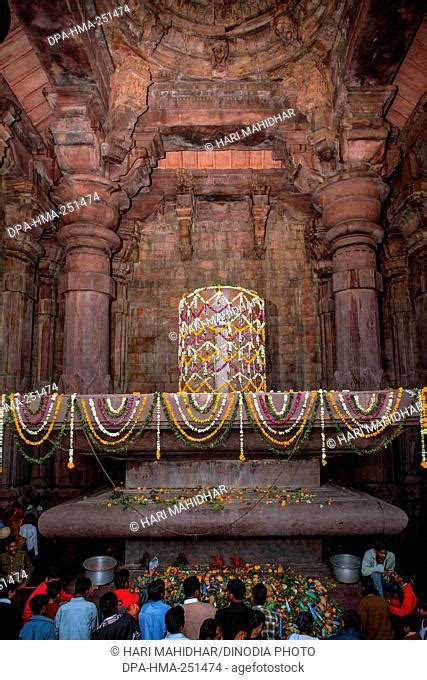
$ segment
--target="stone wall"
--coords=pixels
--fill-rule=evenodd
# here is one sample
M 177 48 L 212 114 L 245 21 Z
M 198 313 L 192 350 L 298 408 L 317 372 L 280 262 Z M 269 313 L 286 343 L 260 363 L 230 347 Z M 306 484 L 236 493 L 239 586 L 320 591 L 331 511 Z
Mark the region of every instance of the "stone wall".
M 273 205 L 268 220 L 265 259 L 257 259 L 253 253 L 253 233 L 248 203 L 242 199 L 231 201 L 196 201 L 195 216 L 192 237 L 194 251 L 191 259 L 183 262 L 179 257 L 177 235 L 178 224 L 172 203 L 166 203 L 162 211 L 141 225 L 139 256 L 129 295 L 131 314 L 128 360 L 129 390 L 152 391 L 156 389 L 175 391 L 178 385 L 177 351 L 179 343 L 170 339 L 169 334 L 178 331 L 178 304 L 181 296 L 186 292 L 218 282 L 237 285 L 256 290 L 266 301 L 267 336 L 268 387 L 275 390 L 292 388 L 303 389 L 315 387 L 319 380 L 319 356 L 315 348 L 319 346 L 314 284 L 310 265 L 306 260 L 304 244 L 304 224 L 288 220 L 280 204 Z

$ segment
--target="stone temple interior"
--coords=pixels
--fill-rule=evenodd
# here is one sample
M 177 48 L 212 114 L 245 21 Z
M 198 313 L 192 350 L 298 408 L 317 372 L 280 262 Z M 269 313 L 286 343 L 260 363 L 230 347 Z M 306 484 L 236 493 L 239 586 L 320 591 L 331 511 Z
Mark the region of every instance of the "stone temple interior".
M 366 406 L 372 393 L 423 389 L 427 377 L 426 68 L 427 27 L 422 0 L 132 0 L 116 15 L 106 0 L 0 0 L 0 46 L 0 380 L 1 392 L 27 394 L 55 382 L 64 398 L 52 433 L 37 447 L 18 442 L 11 414 L 3 436 L 0 506 L 34 489 L 51 500 L 38 525 L 42 535 L 80 545 L 86 540 L 115 541 L 123 547 L 127 565 L 136 565 L 147 550 L 165 560 L 184 550 L 197 562 L 219 551 L 227 558 L 238 552 L 244 560 L 276 559 L 321 564 L 334 549 L 368 544 L 372 536 L 385 536 L 404 559 L 426 539 L 426 471 L 420 464 L 420 416 L 409 415 L 399 436 L 380 450 L 364 457 L 340 442 L 321 464 L 324 411 L 315 416 L 312 434 L 290 461 L 261 445 L 244 417 L 245 461 L 239 458 L 239 423 L 236 419 L 227 439 L 211 449 L 190 448 L 175 438 L 162 411 L 158 423 L 162 441 L 161 458 L 156 457 L 156 410 L 147 433 L 124 453 L 97 454 L 76 417 L 73 458 L 67 467 L 70 430 L 63 406 L 70 395 L 112 396 L 178 392 L 178 305 L 183 294 L 218 284 L 255 290 L 265 302 L 267 389 L 276 391 L 349 390 Z M 267 486 L 280 477 L 280 484 L 312 489 L 318 503 L 283 506 L 259 504 L 239 522 L 243 507 L 236 501 L 217 515 L 203 507 L 134 535 L 129 529 L 130 510 L 108 506 L 112 483 L 132 493 L 162 487 L 183 490 L 201 486 Z M 31 460 L 44 454 L 62 423 L 66 427 L 61 446 L 41 464 Z M 97 199 L 82 207 L 75 200 L 96 192 Z

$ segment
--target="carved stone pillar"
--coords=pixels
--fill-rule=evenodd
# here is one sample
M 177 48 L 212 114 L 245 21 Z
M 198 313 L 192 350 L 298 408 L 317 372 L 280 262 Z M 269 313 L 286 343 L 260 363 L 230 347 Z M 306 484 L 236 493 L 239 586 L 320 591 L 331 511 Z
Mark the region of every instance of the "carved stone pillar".
M 41 238 L 41 230 L 35 228 L 30 236 L 27 232 L 15 238 L 7 238 L 4 246 L 5 269 L 3 279 L 3 353 L 1 371 L 1 382 L 5 392 L 23 392 L 32 390 L 31 376 L 32 372 L 31 359 L 32 359 L 34 307 L 37 294 L 35 282 L 37 262 L 44 252 L 35 237 Z M 10 431 L 6 430 L 3 443 L 3 473 L 0 477 L 1 486 L 18 486 L 29 482 L 31 468 L 25 460 L 15 452 L 15 445 Z M 26 196 L 20 195 L 20 202 L 24 203 L 23 209 L 9 205 L 6 211 L 7 224 L 20 224 L 20 213 L 26 221 L 29 210 L 25 204 Z
M 332 280 L 335 308 L 336 348 L 336 383 L 338 387 L 353 389 L 380 388 L 382 376 L 378 295 L 382 288 L 382 279 L 376 267 L 377 247 L 382 240 L 384 233 L 380 224 L 381 204 L 387 195 L 388 188 L 379 177 L 384 159 L 384 154 L 388 131 L 383 119 L 393 94 L 393 87 L 374 87 L 369 90 L 350 88 L 347 93 L 347 111 L 339 129 L 340 151 L 340 164 L 336 164 L 336 148 L 314 138 L 313 146 L 321 164 L 321 172 L 326 179 L 317 192 L 317 198 L 323 210 L 323 223 L 326 230 L 326 242 L 332 250 Z
M 39 293 L 38 298 L 36 331 L 37 335 L 37 352 L 36 377 L 37 383 L 49 384 L 60 376 L 54 376 L 55 340 L 55 328 L 58 311 L 57 296 L 57 276 L 62 256 L 62 250 L 53 236 L 43 240 L 45 255 L 41 258 L 38 269 L 38 287 Z
M 103 136 L 99 123 L 101 112 L 101 104 L 95 91 L 90 88 L 59 88 L 47 98 L 56 112 L 56 118 L 51 127 L 58 163 L 65 176 L 56 191 L 54 197 L 57 204 L 70 202 L 89 194 L 93 196 L 80 209 L 65 213 L 58 235 L 59 242 L 64 247 L 66 260 L 65 271 L 59 286 L 60 293 L 65 296 L 63 373 L 60 380 L 60 385 L 65 392 L 95 393 L 111 390 L 111 383 L 109 362 L 110 354 L 110 300 L 115 296 L 114 283 L 110 275 L 111 255 L 120 249 L 120 239 L 116 233 L 120 211 L 129 205 L 128 197 L 115 183 L 104 177 L 105 167 L 101 151 Z M 96 200 L 95 191 L 100 199 Z
M 133 270 L 133 263 L 137 260 L 138 246 L 137 239 L 135 235 L 135 223 L 128 220 L 122 220 L 120 227 L 120 235 L 122 239 L 122 249 L 113 257 L 113 275 L 116 285 L 116 298 L 111 305 L 111 336 L 112 358 L 112 375 L 114 392 L 121 393 L 126 392 L 128 379 L 127 368 L 128 337 L 129 333 L 128 323 L 129 319 L 128 282 Z
M 336 381 L 338 387 L 367 389 L 380 386 L 382 376 L 378 300 L 378 292 L 382 290 L 382 279 L 376 268 L 376 247 L 383 238 L 383 230 L 378 224 L 381 211 L 381 199 L 385 197 L 385 187 L 380 180 L 370 177 L 337 178 L 322 187 L 319 192 L 323 207 L 323 221 L 327 231 L 326 239 L 331 248 L 333 273 L 332 280 L 335 308 L 336 348 Z
M 5 245 L 5 265 L 3 299 L 4 303 L 3 312 L 3 334 L 8 339 L 4 346 L 2 372 L 5 389 L 15 391 L 24 391 L 31 386 L 31 366 L 33 331 L 34 303 L 37 298 L 37 289 L 35 283 L 37 262 L 44 253 L 43 249 L 36 239 L 41 237 L 41 231 L 36 228 L 31 231 L 31 235 L 25 233 L 13 238 L 7 238 Z M 5 214 L 9 225 L 19 223 L 19 214 L 23 209 L 12 209 L 8 207 Z M 22 194 L 19 200 L 24 201 Z M 28 208 L 24 208 L 28 213 Z
M 408 280 L 409 294 L 412 301 L 415 316 L 418 363 L 416 370 L 418 384 L 425 385 L 427 377 L 427 344 L 426 340 L 427 334 L 427 230 L 426 207 L 426 193 L 418 196 L 412 196 L 404 213 L 404 218 L 401 222 L 401 228 L 406 240 L 406 244 L 408 255 Z
M 318 310 L 320 326 L 320 345 L 322 368 L 321 385 L 329 389 L 333 384 L 335 368 L 335 311 L 332 282 L 332 267 L 331 254 L 325 243 L 323 230 L 319 220 L 314 219 L 307 223 L 305 230 L 305 240 L 314 272 L 317 278 L 318 300 Z
M 114 230 L 117 226 L 119 217 L 119 207 L 116 201 L 120 198 L 121 191 L 112 195 L 110 182 L 101 177 L 87 176 L 68 177 L 61 185 L 57 195 L 64 203 L 86 194 L 97 192 L 101 202 L 93 202 L 84 208 L 84 212 L 64 215 L 64 223 L 58 234 L 58 239 L 65 251 L 66 261 L 65 271 L 59 285 L 59 292 L 65 296 L 65 311 L 63 373 L 60 380 L 64 392 L 97 393 L 112 389 L 109 364 L 110 354 L 110 301 L 115 295 L 114 282 L 110 275 L 110 262 L 112 254 L 120 248 L 120 239 Z
M 389 316 L 391 323 L 391 329 L 394 375 L 394 384 L 410 387 L 414 385 L 414 349 L 412 335 L 410 331 L 413 326 L 414 318 L 410 298 L 409 300 L 407 278 L 408 266 L 404 241 L 400 234 L 391 234 L 384 245 L 383 272 L 387 282 L 389 306 Z

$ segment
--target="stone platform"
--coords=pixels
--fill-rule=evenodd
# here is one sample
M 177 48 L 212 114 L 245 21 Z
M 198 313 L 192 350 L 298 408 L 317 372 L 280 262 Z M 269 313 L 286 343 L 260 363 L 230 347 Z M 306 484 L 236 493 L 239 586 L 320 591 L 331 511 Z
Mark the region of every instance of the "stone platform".
M 229 488 L 239 486 L 249 489 L 249 504 L 234 497 L 219 511 L 204 503 L 172 515 L 165 504 L 136 505 L 125 510 L 121 505 L 107 507 L 112 490 L 104 489 L 48 510 L 39 519 L 39 529 L 45 536 L 70 538 L 126 538 L 126 564 L 138 565 L 144 552 L 155 554 L 163 561 L 184 551 L 191 563 L 207 563 L 217 551 L 226 559 L 238 553 L 244 561 L 254 562 L 321 563 L 321 537 L 334 536 L 388 534 L 399 533 L 406 527 L 408 519 L 402 510 L 365 493 L 331 483 L 320 486 L 319 459 L 293 461 L 259 460 L 242 463 L 238 461 L 189 461 L 185 462 L 159 461 L 141 464 L 129 463 L 126 482 L 123 492 L 132 496 L 140 496 L 143 486 L 145 497 L 151 489 L 169 488 L 163 498 L 182 497 L 189 499 L 197 493 L 192 488 L 200 484 L 211 489 L 223 485 Z M 263 492 L 252 491 L 256 486 L 265 487 L 270 484 L 293 489 L 298 487 L 313 495 L 311 502 L 293 503 L 283 506 L 262 498 Z M 146 519 L 164 510 L 167 518 L 150 523 Z

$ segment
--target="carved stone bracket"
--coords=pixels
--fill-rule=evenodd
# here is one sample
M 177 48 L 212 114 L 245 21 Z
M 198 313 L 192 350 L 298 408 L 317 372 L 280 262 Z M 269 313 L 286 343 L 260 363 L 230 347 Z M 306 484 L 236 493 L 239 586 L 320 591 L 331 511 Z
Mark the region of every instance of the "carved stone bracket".
M 147 100 L 149 87 L 153 83 L 149 67 L 140 59 L 133 55 L 126 55 L 118 65 L 111 77 L 110 88 L 109 111 L 106 124 L 107 132 L 106 140 L 102 145 L 102 155 L 105 161 L 113 165 L 121 165 L 134 144 L 132 137 L 135 126 L 139 118 L 148 108 Z
M 263 186 L 253 187 L 251 199 L 251 209 L 254 232 L 254 252 L 257 258 L 264 259 L 266 249 L 265 244 L 267 219 L 270 211 L 269 197 L 270 187 Z
M 179 226 L 179 248 L 182 262 L 191 259 L 193 252 L 191 233 L 193 225 L 194 207 L 194 197 L 193 188 L 187 193 L 178 193 L 176 199 L 176 206 L 175 208 Z

